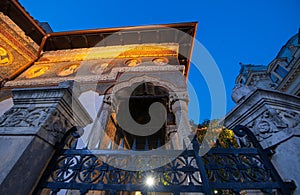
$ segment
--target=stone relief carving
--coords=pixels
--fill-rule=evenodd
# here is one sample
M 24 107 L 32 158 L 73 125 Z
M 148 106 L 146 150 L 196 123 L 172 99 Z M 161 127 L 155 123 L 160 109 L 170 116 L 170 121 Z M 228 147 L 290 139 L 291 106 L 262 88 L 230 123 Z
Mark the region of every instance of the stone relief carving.
M 120 81 L 114 86 L 112 93 L 115 94 L 120 90 L 125 89 L 123 88 L 134 86 L 134 84 L 139 83 L 151 82 L 152 83 L 155 85 L 167 88 L 170 91 L 177 91 L 179 87 L 179 86 L 164 78 L 163 78 L 159 75 L 154 76 L 152 75 L 148 75 L 147 73 L 143 73 L 143 72 L 141 73 L 137 73 L 137 75 L 136 76 L 126 80 Z M 161 70 L 156 70 L 159 71 L 163 71 Z M 133 72 L 132 70 L 131 72 Z
M 266 110 L 265 110 L 260 116 L 248 124 L 247 126 L 252 129 L 254 133 L 259 141 L 262 141 L 270 137 L 276 133 L 277 132 L 287 128 L 292 128 L 299 127 L 300 125 L 300 114 L 296 112 L 288 110 L 270 108 Z
M 269 109 L 267 110 L 266 110 L 256 119 L 249 124 L 248 127 L 254 130 L 255 131 L 253 131 L 259 141 L 261 141 L 268 138 L 272 136 L 272 134 L 278 131 L 279 131 L 278 128 L 283 126 L 284 125 L 277 122 L 279 121 L 275 118 L 277 117 L 273 115 L 272 114 Z
M 0 127 L 36 127 L 41 125 L 45 120 L 50 110 L 50 108 L 40 107 L 32 107 L 27 108 L 17 107 L 13 107 L 5 113 L 0 118 Z
M 55 138 L 59 138 L 58 139 L 62 138 L 64 134 L 67 130 L 67 129 L 71 128 L 72 125 L 69 123 L 67 119 L 62 113 L 57 110 L 54 110 L 56 111 L 52 112 L 51 116 L 48 120 L 44 126 L 43 124 L 44 129 L 48 132 Z
M 170 92 L 169 95 L 169 99 L 170 103 L 174 103 L 174 102 L 179 100 L 188 101 L 189 99 L 188 93 L 185 91 L 181 92 Z
M 0 117 L 0 127 L 37 127 L 41 126 L 55 138 L 61 138 L 69 127 L 71 129 L 71 125 L 63 114 L 54 108 L 40 107 L 13 107 L 5 113 Z
M 294 111 L 288 110 L 277 109 L 275 110 L 278 115 L 283 122 L 290 128 L 293 128 L 300 127 L 300 113 L 298 113 Z

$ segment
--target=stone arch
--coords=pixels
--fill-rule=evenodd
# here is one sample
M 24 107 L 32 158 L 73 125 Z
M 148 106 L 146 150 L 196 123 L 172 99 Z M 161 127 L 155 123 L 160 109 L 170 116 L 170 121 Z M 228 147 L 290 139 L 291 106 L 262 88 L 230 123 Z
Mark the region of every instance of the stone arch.
M 182 114 L 178 115 L 177 110 L 179 109 L 174 110 L 177 114 L 171 110 L 179 106 L 173 102 L 182 102 L 179 104 L 187 104 L 188 96 L 185 77 L 182 76 L 182 72 L 176 71 L 148 72 L 134 72 L 126 72 L 119 75 L 117 81 L 110 86 L 105 91 L 103 101 L 103 107 L 99 116 L 99 121 L 101 122 L 96 129 L 101 129 L 101 131 L 106 132 L 101 140 L 102 144 L 99 145 L 99 148 L 111 148 L 111 149 L 119 147 L 124 144 L 124 139 L 122 138 L 115 139 L 117 134 L 115 130 L 111 131 L 112 124 L 117 124 L 117 117 L 113 123 L 112 119 L 117 116 L 120 102 L 118 102 L 118 97 L 131 97 L 131 93 L 137 87 L 142 84 L 149 83 L 155 87 L 155 90 L 160 89 L 163 95 L 167 97 L 167 98 L 163 100 L 163 104 L 167 109 L 167 116 L 165 124 L 162 128 L 163 128 L 154 133 L 161 133 L 161 137 L 165 140 L 160 142 L 162 143 L 166 141 L 170 141 L 171 137 L 178 139 L 178 135 L 172 135 L 177 133 L 177 122 L 182 119 Z M 91 142 L 90 146 L 93 148 L 98 145 L 99 142 L 96 140 Z M 178 140 L 172 141 L 172 144 L 178 145 Z M 128 139 L 125 143 L 133 143 L 133 140 Z M 121 93 L 129 91 L 127 95 Z M 94 139 L 99 135 L 93 135 Z M 137 150 L 139 148 L 137 142 L 136 147 Z
M 136 84 L 141 83 L 150 82 L 154 84 L 155 86 L 159 86 L 165 88 L 170 92 L 186 92 L 186 85 L 185 81 L 179 81 L 176 83 L 170 80 L 156 76 L 143 74 L 143 75 L 133 77 L 129 79 L 120 79 L 112 86 L 107 90 L 106 90 L 105 94 L 112 94 L 117 92 L 125 88 L 128 88 Z

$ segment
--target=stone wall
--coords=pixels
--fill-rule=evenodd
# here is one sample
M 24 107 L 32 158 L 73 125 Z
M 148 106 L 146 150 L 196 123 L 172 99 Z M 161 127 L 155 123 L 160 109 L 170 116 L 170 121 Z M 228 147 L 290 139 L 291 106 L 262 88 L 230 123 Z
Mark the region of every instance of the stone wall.
M 256 136 L 263 148 L 270 148 L 274 153 L 271 159 L 273 163 L 280 175 L 285 180 L 294 180 L 298 187 L 294 194 L 300 194 L 300 174 L 299 176 L 300 168 L 300 153 L 299 149 L 300 133 L 300 98 L 296 96 L 286 94 L 281 92 L 269 90 L 257 89 L 246 96 L 245 99 L 235 106 L 226 116 L 224 124 L 227 128 L 231 129 L 237 125 L 243 125 L 249 128 Z

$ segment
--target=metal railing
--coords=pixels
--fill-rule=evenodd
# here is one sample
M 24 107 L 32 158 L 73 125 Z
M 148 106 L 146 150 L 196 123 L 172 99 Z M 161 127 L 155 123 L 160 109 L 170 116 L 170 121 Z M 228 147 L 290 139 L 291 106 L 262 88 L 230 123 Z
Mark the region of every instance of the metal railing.
M 54 195 L 62 189 L 79 190 L 81 194 L 85 194 L 91 191 L 105 191 L 111 194 L 117 194 L 120 192 L 134 192 L 138 191 L 142 194 L 147 194 L 147 192 L 169 192 L 175 195 L 179 195 L 182 192 L 193 192 L 207 194 L 217 193 L 225 190 L 230 194 L 238 194 L 243 190 L 247 190 L 251 189 L 258 190 L 265 194 L 270 194 L 275 191 L 277 191 L 284 195 L 291 194 L 296 185 L 292 182 L 284 182 L 275 169 L 270 160 L 268 151 L 262 149 L 262 148 L 250 130 L 242 126 L 237 126 L 234 130 L 235 135 L 240 139 L 240 147 L 236 148 L 232 145 L 228 148 L 224 148 L 219 144 L 203 156 L 199 155 L 199 151 L 201 146 L 194 138 L 192 141 L 192 148 L 183 151 L 169 150 L 152 150 L 147 152 L 127 150 L 98 150 L 76 149 L 76 140 L 80 137 L 76 132 L 76 128 L 71 129 L 65 139 L 65 144 L 61 146 L 54 156 L 43 176 L 35 192 L 38 194 L 47 191 Z M 150 175 L 153 179 L 153 185 L 149 186 L 145 182 Z

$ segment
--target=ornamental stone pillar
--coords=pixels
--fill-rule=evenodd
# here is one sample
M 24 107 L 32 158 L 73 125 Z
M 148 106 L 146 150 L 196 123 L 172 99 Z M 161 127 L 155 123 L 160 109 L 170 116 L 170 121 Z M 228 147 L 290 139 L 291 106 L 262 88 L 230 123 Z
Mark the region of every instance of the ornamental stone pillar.
M 281 92 L 259 89 L 257 89 L 247 96 L 227 114 L 224 125 L 228 128 L 231 129 L 238 125 L 243 125 L 249 128 L 253 132 L 263 148 L 270 148 L 274 153 L 271 159 L 273 163 L 280 175 L 285 180 L 294 180 L 297 186 L 297 188 L 294 194 L 300 194 L 300 150 L 300 98 L 296 96 L 290 95 Z
M 179 142 L 179 138 L 178 136 L 177 129 L 176 125 L 168 125 L 166 128 L 166 134 L 165 138 L 166 142 L 165 147 L 167 149 L 171 149 L 175 147 L 173 146 L 178 146 Z
M 110 94 L 104 96 L 102 106 L 98 113 L 94 123 L 89 137 L 88 144 L 88 149 L 104 149 L 103 146 L 106 146 L 105 150 L 109 145 L 109 139 L 107 138 L 106 131 L 106 127 L 107 125 L 112 112 L 112 105 L 111 100 L 111 96 Z
M 62 138 L 69 129 L 74 126 L 79 126 L 83 127 L 90 123 L 91 119 L 74 94 L 76 90 L 76 84 L 71 82 L 63 82 L 58 87 L 15 89 L 12 91 L 14 106 L 0 117 L 0 194 L 29 194 L 33 191 L 55 150 L 55 146 L 60 142 Z
M 177 129 L 177 131 L 173 137 L 174 137 L 176 140 L 178 136 L 178 143 L 177 147 L 175 144 L 174 149 L 183 149 L 187 148 L 190 144 L 191 142 L 190 138 L 189 138 L 192 133 L 188 117 L 188 96 L 187 92 L 178 92 L 170 94 L 170 103 L 173 114 L 174 112 Z

